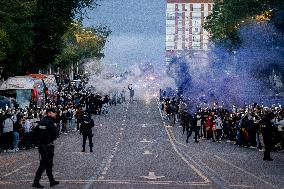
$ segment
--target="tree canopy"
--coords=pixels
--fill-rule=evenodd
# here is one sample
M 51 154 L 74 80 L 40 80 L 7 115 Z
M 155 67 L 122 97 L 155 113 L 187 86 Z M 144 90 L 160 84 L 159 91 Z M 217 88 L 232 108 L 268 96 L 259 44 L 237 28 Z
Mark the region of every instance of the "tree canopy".
M 73 28 L 72 23 L 83 15 L 86 7 L 91 8 L 97 6 L 97 0 L 58 0 L 54 1 L 48 0 L 2 0 L 0 3 L 0 66 L 3 71 L 1 76 L 5 77 L 18 74 L 34 73 L 38 72 L 38 70 L 46 68 L 51 65 L 58 64 L 58 56 L 60 56 L 70 48 L 70 44 L 66 42 L 66 38 L 70 33 L 70 29 Z M 100 52 L 105 44 L 103 43 L 96 43 L 97 47 L 97 53 L 93 52 L 93 56 L 101 56 Z M 104 42 L 107 35 L 102 35 L 103 31 L 98 33 Z M 87 30 L 91 31 L 93 34 L 98 31 L 93 28 Z M 82 58 L 82 55 L 77 56 Z
M 205 29 L 209 31 L 214 42 L 221 42 L 233 48 L 237 47 L 241 42 L 238 32 L 239 28 L 243 25 L 252 22 L 269 22 L 273 24 L 282 32 L 284 31 L 284 0 L 214 0 L 214 5 L 213 9 L 212 14 L 207 17 L 207 21 L 205 23 Z
M 79 22 L 73 21 L 67 32 L 63 35 L 62 39 L 64 42 L 64 47 L 61 52 L 61 53 L 56 56 L 55 61 L 55 66 L 63 68 L 67 67 L 71 63 L 82 62 L 86 59 L 95 58 L 100 58 L 104 56 L 101 52 L 106 42 L 106 39 L 110 33 L 110 30 L 106 27 L 102 26 L 96 27 L 85 27 Z

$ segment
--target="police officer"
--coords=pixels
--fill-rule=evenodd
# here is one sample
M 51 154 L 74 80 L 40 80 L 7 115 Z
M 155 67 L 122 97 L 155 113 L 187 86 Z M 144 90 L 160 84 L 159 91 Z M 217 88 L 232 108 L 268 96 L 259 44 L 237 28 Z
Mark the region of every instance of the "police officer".
M 190 116 L 188 112 L 184 111 L 181 115 L 181 124 L 183 128 L 183 135 L 185 132 L 185 130 L 188 134 L 189 130 Z
M 264 116 L 261 121 L 261 125 L 262 125 L 261 129 L 263 137 L 265 149 L 264 154 L 263 160 L 268 161 L 273 161 L 273 160 L 270 155 L 270 153 L 272 145 L 272 134 L 273 128 L 272 121 L 270 121 L 274 118 L 274 114 L 271 112 L 267 112 Z
M 187 131 L 187 136 L 186 143 L 188 143 L 189 138 L 191 135 L 193 131 L 195 134 L 194 138 L 196 143 L 200 142 L 197 140 L 197 139 L 199 135 L 197 127 L 197 117 L 196 113 L 193 117 L 190 113 L 189 116 L 190 128 L 188 132 Z
M 83 146 L 82 152 L 85 152 L 85 148 L 87 137 L 89 140 L 90 153 L 91 152 L 93 152 L 92 148 L 93 146 L 92 139 L 93 135 L 92 133 L 92 129 L 94 126 L 94 122 L 90 115 L 86 112 L 85 111 L 83 115 L 82 115 L 80 127 L 80 134 L 84 135 L 83 136 L 83 143 L 82 148 Z
M 53 161 L 54 151 L 54 143 L 53 143 L 59 135 L 55 120 L 56 120 L 57 114 L 55 110 L 53 109 L 47 109 L 46 112 L 46 117 L 45 117 L 40 121 L 38 125 L 34 130 L 37 142 L 38 142 L 38 147 L 41 158 L 40 160 L 40 164 L 36 173 L 32 187 L 41 188 L 45 187 L 39 184 L 40 179 L 43 173 L 45 169 L 50 182 L 50 187 L 52 187 L 59 184 L 59 182 L 54 180 L 54 178 L 52 172 Z

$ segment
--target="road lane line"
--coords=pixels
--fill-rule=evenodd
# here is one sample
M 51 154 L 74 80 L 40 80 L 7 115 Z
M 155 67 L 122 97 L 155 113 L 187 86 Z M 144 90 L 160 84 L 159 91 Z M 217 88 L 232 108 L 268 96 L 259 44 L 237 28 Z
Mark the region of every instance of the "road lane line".
M 18 168 L 2 176 L 5 177 L 9 176 L 17 172 L 26 167 L 31 165 L 33 163 L 37 161 L 35 161 L 30 163 L 29 163 Z
M 131 184 L 136 185 L 141 184 L 160 185 L 171 185 L 169 184 L 180 186 L 209 186 L 209 183 L 199 182 L 190 182 L 172 181 L 149 181 L 131 180 L 106 180 L 104 176 L 100 176 L 97 180 L 58 180 L 59 182 L 66 183 L 77 183 L 84 184 L 90 182 L 90 181 L 94 183 L 106 183 L 110 184 L 114 183 L 121 184 Z M 49 183 L 49 180 L 42 179 L 41 182 L 42 183 Z M 21 180 L 21 182 L 33 182 L 33 180 Z
M 182 143 L 177 140 L 176 139 L 174 134 L 171 128 L 168 128 L 168 130 L 169 130 L 174 141 L 179 144 L 185 147 L 189 147 L 188 146 Z
M 244 188 L 255 188 L 253 186 L 243 185 L 229 185 L 232 187 L 236 187 L 241 188 L 239 187 Z
M 205 183 L 210 183 L 210 180 L 200 171 L 187 160 L 177 149 L 176 146 L 173 141 L 171 137 L 170 138 L 170 134 L 166 128 L 166 131 L 170 140 L 170 142 L 172 146 L 175 151 L 184 162 L 194 171 L 203 179 Z
M 187 160 L 177 149 L 175 144 L 174 144 L 173 140 L 170 136 L 170 134 L 168 130 L 165 126 L 164 124 L 164 127 L 170 140 L 170 142 L 172 146 L 175 151 L 184 162 L 194 171 L 203 179 L 205 183 L 210 183 L 210 180 L 200 171 Z M 159 109 L 161 116 L 162 114 L 160 108 Z

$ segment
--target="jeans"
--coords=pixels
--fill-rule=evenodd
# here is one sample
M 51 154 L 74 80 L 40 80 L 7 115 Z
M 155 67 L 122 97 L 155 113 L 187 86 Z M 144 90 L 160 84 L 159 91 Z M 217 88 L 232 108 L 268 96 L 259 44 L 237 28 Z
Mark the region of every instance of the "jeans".
M 19 139 L 19 132 L 13 132 L 14 135 L 13 140 L 13 145 L 14 149 L 18 149 Z

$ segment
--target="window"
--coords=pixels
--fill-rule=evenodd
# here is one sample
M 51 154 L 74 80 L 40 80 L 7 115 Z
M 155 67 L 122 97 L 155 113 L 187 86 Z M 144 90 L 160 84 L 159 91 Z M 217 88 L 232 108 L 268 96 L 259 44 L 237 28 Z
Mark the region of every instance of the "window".
M 193 42 L 200 42 L 200 36 L 193 36 L 192 38 Z
M 175 17 L 173 16 L 169 16 L 168 15 L 167 20 L 175 20 Z
M 167 13 L 167 20 L 175 20 L 175 13 L 174 12 L 171 12 Z
M 199 33 L 199 29 L 200 28 L 197 27 L 193 28 L 193 32 L 194 34 L 198 34 Z
M 193 6 L 193 11 L 200 12 L 201 10 L 201 4 L 197 3 L 194 3 Z
M 196 20 L 194 20 L 194 23 L 193 23 L 195 27 L 199 27 L 200 26 L 200 22 Z
M 200 47 L 200 43 L 198 42 L 192 42 L 192 47 Z
M 167 46 L 167 49 L 174 49 L 174 46 Z
M 193 12 L 192 15 L 192 19 L 195 20 L 200 20 L 201 18 L 201 12 Z
M 171 42 L 175 41 L 174 40 L 174 36 L 166 36 L 166 41 Z

